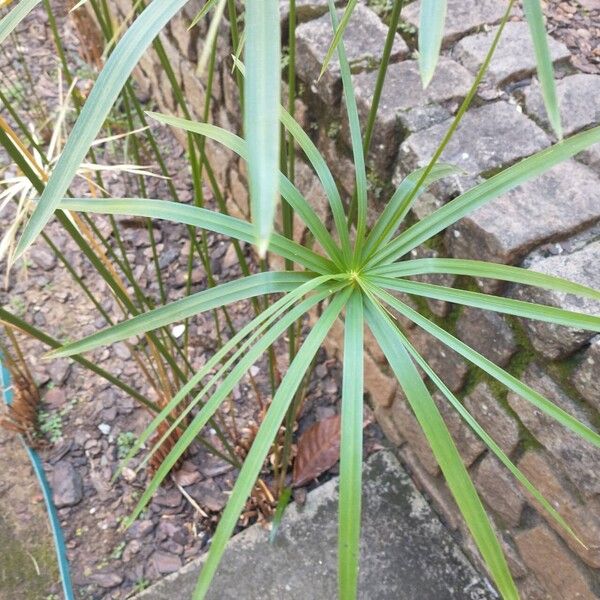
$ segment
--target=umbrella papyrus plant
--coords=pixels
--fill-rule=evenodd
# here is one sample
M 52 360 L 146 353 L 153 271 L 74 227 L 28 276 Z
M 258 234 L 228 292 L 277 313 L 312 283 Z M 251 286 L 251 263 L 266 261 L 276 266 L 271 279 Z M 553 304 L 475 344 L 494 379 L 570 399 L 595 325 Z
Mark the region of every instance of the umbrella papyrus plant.
M 505 169 L 467 191 L 418 222 L 398 232 L 417 197 L 433 183 L 458 171 L 451 165 L 438 163 L 439 156 L 469 105 L 501 35 L 501 25 L 490 51 L 449 131 L 428 166 L 409 174 L 394 192 L 372 229 L 367 226 L 367 178 L 363 143 L 350 72 L 341 33 L 333 37 L 340 64 L 356 174 L 355 219 L 345 205 L 323 156 L 288 111 L 281 107 L 275 125 L 265 112 L 274 109 L 264 87 L 246 95 L 246 138 L 209 124 L 151 112 L 154 120 L 221 143 L 250 163 L 255 224 L 211 210 L 167 200 L 140 198 L 65 198 L 69 184 L 127 77 L 150 40 L 183 4 L 184 0 L 154 0 L 128 30 L 107 61 L 47 185 L 17 250 L 23 253 L 56 210 L 146 217 L 160 219 L 222 234 L 236 240 L 259 244 L 287 261 L 287 271 L 251 274 L 133 317 L 52 352 L 53 357 L 73 356 L 145 333 L 240 300 L 277 294 L 278 298 L 221 347 L 155 417 L 130 453 L 132 457 L 170 414 L 177 414 L 162 439 L 179 426 L 183 432 L 152 478 L 129 521 L 138 517 L 159 485 L 249 369 L 290 327 L 320 303 L 325 307 L 299 347 L 275 393 L 243 465 L 214 536 L 193 597 L 203 599 L 244 506 L 263 467 L 273 441 L 316 354 L 337 319 L 342 319 L 344 330 L 339 515 L 339 598 L 355 598 L 357 590 L 361 507 L 363 368 L 363 334 L 367 327 L 383 351 L 425 435 L 499 592 L 508 600 L 519 597 L 500 544 L 452 438 L 417 367 L 421 370 L 492 452 L 561 527 L 576 535 L 494 441 L 494 431 L 485 432 L 407 339 L 397 317 L 411 321 L 541 411 L 594 445 L 600 447 L 600 435 L 399 299 L 395 291 L 596 332 L 600 331 L 600 317 L 491 295 L 412 281 L 410 276 L 444 273 L 531 285 L 600 300 L 600 291 L 555 277 L 515 267 L 473 260 L 443 259 L 413 260 L 410 252 L 479 207 L 600 141 L 600 127 L 572 136 Z M 271 217 L 276 194 L 272 189 L 273 150 L 251 145 L 271 142 L 278 148 L 280 123 L 308 159 L 323 185 L 332 213 L 334 231 L 328 231 L 307 200 L 284 173 L 274 173 L 280 195 L 311 232 L 322 251 L 322 255 L 278 233 L 272 233 L 263 216 Z M 265 38 L 272 31 L 247 29 L 246 84 L 279 86 L 279 67 Z M 423 81 L 430 79 L 439 30 L 423 34 Z M 246 10 L 253 13 L 250 23 L 261 17 L 272 23 L 278 2 L 247 0 Z M 338 27 L 337 16 L 331 1 L 332 37 Z M 201 385 L 191 402 L 182 402 Z M 443 15 L 431 24 L 439 28 Z M 162 443 L 158 439 L 148 456 Z M 503 22 L 509 18 L 511 1 Z

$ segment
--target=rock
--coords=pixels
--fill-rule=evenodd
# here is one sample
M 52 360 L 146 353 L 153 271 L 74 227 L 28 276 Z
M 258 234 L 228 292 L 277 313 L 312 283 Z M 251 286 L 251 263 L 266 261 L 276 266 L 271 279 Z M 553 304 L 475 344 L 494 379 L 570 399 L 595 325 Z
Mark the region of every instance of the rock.
M 513 106 L 505 102 L 495 102 L 467 112 L 441 156 L 440 160 L 454 165 L 464 170 L 467 175 L 449 177 L 444 180 L 444 187 L 436 186 L 440 194 L 445 198 L 471 187 L 477 180 L 478 175 L 490 173 L 515 162 L 546 147 L 550 141 L 547 135 L 536 125 Z M 427 165 L 449 127 L 452 121 L 448 120 L 421 131 L 412 134 L 402 143 L 399 154 L 400 172 L 404 174 L 413 170 Z
M 568 136 L 600 122 L 600 107 L 595 99 L 600 97 L 600 75 L 579 73 L 559 79 L 556 84 L 557 95 L 561 113 L 561 121 L 564 135 Z M 525 109 L 537 122 L 542 123 L 548 130 L 550 127 L 539 83 L 536 81 L 524 91 Z
M 70 374 L 71 370 L 71 364 L 70 360 L 66 359 L 56 359 L 51 362 L 48 368 L 48 371 L 52 380 L 55 385 L 60 386 L 65 383 Z
M 511 454 L 519 442 L 519 428 L 517 422 L 502 406 L 493 394 L 488 384 L 481 382 L 464 399 L 464 405 L 474 418 L 493 439 L 507 455 Z
M 173 573 L 181 568 L 182 564 L 181 558 L 177 555 L 162 551 L 155 551 L 152 555 L 152 563 L 159 574 L 162 575 Z
M 90 581 L 101 587 L 105 589 L 110 589 L 120 585 L 123 581 L 123 577 L 115 572 L 104 572 L 93 574 L 89 577 Z
M 297 23 L 305 22 L 320 16 L 328 12 L 328 0 L 296 0 L 295 4 L 296 18 Z M 282 28 L 286 27 L 289 16 L 289 8 L 290 4 L 289 0 L 280 0 L 280 15 L 282 23 Z
M 54 387 L 48 390 L 44 396 L 44 402 L 50 407 L 54 409 L 59 408 L 65 403 L 66 399 L 65 393 L 63 389 L 59 387 Z
M 447 46 L 453 41 L 473 31 L 480 29 L 483 25 L 498 23 L 502 18 L 506 8 L 503 4 L 493 0 L 448 0 L 446 20 L 444 28 L 443 45 Z M 415 28 L 419 28 L 419 14 L 421 2 L 418 0 L 404 7 L 401 14 L 403 20 L 407 22 Z
M 191 487 L 187 489 L 188 492 L 201 507 L 212 512 L 218 512 L 222 510 L 226 504 L 228 499 L 227 495 L 223 493 L 212 479 L 209 479 L 195 484 Z
M 559 462 L 567 476 L 586 498 L 600 493 L 600 472 L 597 467 L 600 462 L 600 449 L 593 446 L 571 431 L 513 392 L 508 393 L 508 402 L 528 430 Z M 590 422 L 579 406 L 536 364 L 532 364 L 521 378 L 523 382 L 589 427 Z
M 180 248 L 176 247 L 170 247 L 160 253 L 158 262 L 159 264 L 159 268 L 163 269 L 173 263 L 179 256 L 181 252 Z
M 485 77 L 490 82 L 499 86 L 511 81 L 523 79 L 531 75 L 536 70 L 536 58 L 527 22 L 507 22 Z M 477 72 L 483 62 L 491 46 L 498 28 L 494 27 L 489 31 L 477 34 L 464 38 L 456 44 L 453 50 L 453 57 L 473 72 Z M 570 56 L 569 51 L 565 45 L 548 36 L 548 40 L 552 62 L 567 60 Z
M 389 65 L 379 105 L 371 148 L 371 153 L 381 171 L 386 169 L 398 150 L 402 132 L 413 131 L 449 118 L 450 113 L 438 106 L 439 103 L 463 99 L 470 87 L 472 76 L 464 67 L 445 57 L 441 57 L 436 74 L 427 88 L 423 91 L 417 61 L 411 60 Z M 374 71 L 361 73 L 353 77 L 354 87 L 361 125 L 365 127 L 371 106 L 378 73 Z M 345 115 L 343 132 L 346 143 L 351 146 L 349 129 Z
M 48 271 L 52 270 L 57 265 L 57 260 L 53 251 L 45 244 L 42 245 L 38 243 L 30 250 L 30 257 L 35 264 L 42 269 Z
M 590 346 L 585 352 L 582 361 L 574 371 L 572 375 L 572 382 L 583 397 L 600 412 L 600 379 L 598 375 L 600 367 L 600 337 L 596 337 Z
M 532 529 L 516 534 L 515 539 L 518 548 L 523 560 L 536 577 L 538 581 L 545 589 L 551 598 L 568 598 L 574 600 L 594 600 L 595 595 L 590 589 L 584 577 L 569 552 L 561 546 L 556 537 L 546 525 L 538 525 Z
M 139 540 L 133 539 L 125 546 L 122 557 L 123 562 L 127 563 L 127 562 L 131 561 L 134 556 L 138 554 L 142 546 Z
M 126 360 L 131 357 L 131 353 L 127 345 L 122 342 L 117 342 L 113 347 L 115 354 L 118 358 L 122 360 Z
M 549 503 L 566 521 L 585 546 L 583 546 L 566 531 L 534 500 L 529 500 L 545 518 L 547 522 L 563 539 L 571 549 L 585 562 L 593 568 L 600 568 L 600 502 L 595 498 L 587 502 L 580 502 L 572 492 L 572 485 L 553 467 L 551 457 L 543 450 L 529 450 L 523 455 L 518 464 L 519 468 Z
M 391 404 L 397 387 L 397 382 L 395 377 L 385 373 L 368 353 L 364 353 L 364 388 L 369 394 L 375 406 L 387 407 Z
M 79 473 L 68 460 L 63 460 L 56 463 L 52 473 L 52 486 L 54 503 L 57 508 L 69 507 L 77 505 L 83 499 L 83 485 L 81 477 Z
M 502 520 L 506 524 L 515 528 L 519 523 L 525 501 L 522 493 L 512 474 L 503 466 L 495 456 L 488 454 L 482 460 L 477 467 L 474 479 L 476 487 L 487 504 Z
M 461 219 L 447 234 L 447 242 L 453 256 L 513 264 L 518 262 L 530 251 L 541 244 L 568 236 L 600 219 L 600 204 L 598 197 L 600 178 L 585 166 L 571 160 L 556 166 L 546 173 L 511 190 Z
M 98 428 L 103 435 L 109 435 L 111 431 L 111 426 L 107 423 L 99 423 Z
M 157 494 L 156 493 L 152 501 L 160 506 L 170 508 L 174 508 L 179 506 L 183 498 L 182 494 L 180 493 L 178 489 L 174 488 L 167 490 L 161 488 Z
M 331 21 L 328 14 L 299 26 L 296 31 L 297 39 L 297 74 L 328 105 L 334 105 L 339 101 L 342 87 L 339 62 L 335 53 L 327 70 L 319 81 L 319 76 L 325 57 L 333 36 Z M 353 72 L 369 69 L 375 69 L 382 56 L 387 29 L 374 12 L 363 5 L 358 3 L 345 31 L 344 42 L 349 63 Z M 408 55 L 408 47 L 402 38 L 397 35 L 392 49 L 391 57 L 392 63 Z
M 518 348 L 513 331 L 504 318 L 497 313 L 465 306 L 456 323 L 456 333 L 457 337 L 487 358 L 499 366 L 506 366 Z
M 596 241 L 573 253 L 548 257 L 533 261 L 529 268 L 536 271 L 564 278 L 600 290 L 600 241 Z M 526 331 L 536 350 L 549 359 L 555 359 L 567 356 L 585 344 L 594 336 L 593 332 L 578 330 L 539 321 L 523 320 Z M 567 310 L 596 315 L 600 313 L 600 302 L 572 295 L 530 287 L 520 286 L 515 289 L 513 296 L 519 299 L 558 307 Z
M 430 366 L 448 387 L 451 391 L 456 392 L 462 388 L 468 371 L 467 365 L 460 355 L 429 334 L 420 329 L 415 329 L 407 332 L 407 335 L 418 352 L 423 356 Z
M 154 523 L 148 519 L 143 520 L 137 520 L 131 525 L 127 531 L 127 537 L 131 539 L 136 539 L 138 540 L 144 538 L 154 530 Z

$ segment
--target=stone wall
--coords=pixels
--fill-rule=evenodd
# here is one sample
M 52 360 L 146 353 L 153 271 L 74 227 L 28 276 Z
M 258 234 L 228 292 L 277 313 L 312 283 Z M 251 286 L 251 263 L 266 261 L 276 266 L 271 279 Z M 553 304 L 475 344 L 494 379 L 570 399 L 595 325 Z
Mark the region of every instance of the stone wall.
M 531 405 L 506 390 L 412 324 L 406 323 L 406 334 L 448 386 L 573 527 L 586 546 L 577 543 L 554 524 L 438 395 L 434 395 L 502 539 L 523 598 L 590 599 L 600 593 L 600 452 L 548 419 Z M 600 144 L 469 215 L 431 243 L 412 252 L 417 257 L 455 256 L 519 265 L 600 288 Z M 450 0 L 442 60 L 428 90 L 422 91 L 414 54 L 419 2 L 410 3 L 403 12 L 405 21 L 394 45 L 388 79 L 384 89 L 369 161 L 372 220 L 405 174 L 427 162 L 450 123 L 488 49 L 505 6 L 496 0 Z M 441 158 L 464 169 L 464 176 L 446 179 L 419 199 L 410 217 L 415 222 L 475 182 L 553 143 L 535 75 L 535 62 L 526 26 L 517 15 L 509 24 L 474 103 Z M 468 344 L 589 425 L 598 427 L 600 406 L 600 338 L 583 332 L 414 297 L 405 300 Z M 295 115 L 319 145 L 346 196 L 351 195 L 354 183 L 338 66 L 335 60 L 321 81 L 316 82 L 331 35 L 325 0 L 297 0 L 300 25 L 297 30 L 297 69 L 302 85 Z M 415 479 L 472 555 L 476 554 L 425 439 L 373 339 L 367 338 L 366 385 L 375 415 Z M 369 109 L 386 29 L 373 6 L 382 2 L 361 2 L 346 33 L 347 52 L 353 69 L 359 111 L 364 121 Z M 193 0 L 159 37 L 174 64 L 193 116 L 202 118 L 206 94 L 205 80 L 194 75 L 206 31 L 202 26 L 186 30 L 202 2 Z M 600 76 L 574 71 L 564 44 L 552 39 L 551 50 L 558 74 L 566 136 L 600 121 Z M 229 130 L 241 129 L 237 89 L 231 71 L 229 32 L 225 23 L 218 37 L 218 74 L 212 86 L 211 120 Z M 472 288 L 571 309 L 599 313 L 600 304 L 549 291 L 441 275 L 422 278 L 431 283 Z M 206 149 L 233 214 L 247 216 L 247 189 L 244 165 L 228 151 L 209 141 Z M 181 113 L 153 50 L 144 55 L 135 75 L 143 94 L 153 97 L 162 112 Z M 330 219 L 327 203 L 315 175 L 305 163 L 297 165 L 296 183 L 327 223 Z M 120 21 L 131 12 L 131 0 L 111 0 Z M 341 353 L 341 327 L 327 341 L 332 356 Z M 296 222 L 295 239 L 306 241 L 306 231 Z M 288 4 L 283 0 L 281 13 L 285 31 Z

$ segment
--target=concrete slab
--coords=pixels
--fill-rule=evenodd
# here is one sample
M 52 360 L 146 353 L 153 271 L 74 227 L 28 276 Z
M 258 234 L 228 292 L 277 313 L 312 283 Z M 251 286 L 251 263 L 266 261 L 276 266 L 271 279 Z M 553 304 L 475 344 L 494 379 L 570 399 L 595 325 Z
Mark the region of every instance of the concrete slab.
M 391 452 L 383 451 L 371 456 L 364 465 L 363 516 L 359 598 L 366 600 L 477 600 L 497 598 L 487 581 L 478 574 L 433 512 Z M 309 494 L 305 507 L 289 506 L 275 544 L 269 544 L 267 530 L 258 526 L 251 527 L 232 539 L 208 596 L 210 600 L 332 600 L 337 599 L 337 479 L 333 479 Z M 200 557 L 137 596 L 135 600 L 166 600 L 190 598 L 203 561 Z

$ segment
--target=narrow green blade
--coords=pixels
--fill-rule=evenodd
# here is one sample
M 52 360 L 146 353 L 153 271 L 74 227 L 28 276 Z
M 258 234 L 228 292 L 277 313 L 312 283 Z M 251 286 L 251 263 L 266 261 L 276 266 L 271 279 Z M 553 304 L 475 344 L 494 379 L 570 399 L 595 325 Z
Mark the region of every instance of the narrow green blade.
M 551 57 L 541 4 L 539 0 L 523 0 L 523 7 L 530 31 L 535 53 L 537 65 L 537 72 L 546 109 L 550 124 L 554 130 L 558 139 L 562 139 L 562 129 L 559 105 L 556 90 L 552 58 Z
M 108 59 L 97 80 L 81 112 L 39 201 L 19 240 L 15 253 L 17 259 L 31 245 L 48 221 L 64 196 L 79 167 L 102 126 L 120 92 L 140 58 L 167 22 L 186 4 L 187 0 L 153 0 L 127 31 Z
M 94 213 L 125 215 L 163 219 L 217 232 L 232 238 L 252 243 L 254 239 L 254 230 L 250 224 L 242 220 L 203 208 L 163 200 L 132 198 L 95 199 L 81 198 L 64 198 L 60 204 L 60 209 Z M 270 250 L 285 258 L 289 258 L 309 269 L 324 273 L 335 270 L 333 263 L 301 245 L 275 233 L 271 239 Z
M 372 274 L 393 277 L 405 277 L 423 274 L 444 274 L 463 275 L 473 277 L 494 279 L 538 287 L 600 300 L 600 291 L 559 277 L 549 275 L 520 267 L 510 266 L 490 262 L 464 259 L 442 258 L 427 258 L 404 261 L 387 265 L 374 269 Z
M 363 335 L 364 323 L 362 294 L 356 289 L 348 302 L 346 310 L 343 364 L 340 457 L 338 560 L 339 596 L 346 599 L 356 598 L 359 566 L 359 551 L 361 519 L 362 471 L 363 437 L 362 429 L 363 415 Z
M 16 6 L 11 9 L 9 13 L 4 16 L 0 21 L 0 44 L 2 44 L 5 40 L 25 17 L 39 4 L 41 0 L 21 0 Z
M 460 304 L 511 315 L 557 324 L 564 326 L 600 332 L 600 317 L 582 313 L 573 312 L 558 308 L 508 298 L 489 295 L 481 293 L 434 285 L 422 282 L 373 276 L 369 279 L 376 285 L 389 289 L 413 295 Z
M 244 114 L 244 130 L 250 153 L 248 165 L 252 218 L 255 225 L 259 256 L 264 257 L 267 251 L 272 230 L 276 206 L 279 196 L 279 176 L 280 144 L 279 114 L 281 79 L 280 68 L 281 62 L 279 4 L 278 0 L 246 0 L 245 9 L 246 30 L 248 33 L 245 46 L 245 61 L 247 69 Z
M 187 29 L 191 29 L 201 21 L 207 13 L 214 8 L 218 1 L 219 0 L 207 0 L 204 5 L 196 15 Z
M 600 126 L 570 137 L 525 159 L 482 182 L 443 206 L 399 235 L 390 243 L 388 248 L 373 258 L 369 267 L 381 264 L 392 262 L 462 218 L 479 207 L 491 201 L 522 183 L 530 180 L 546 172 L 558 164 L 596 143 L 600 142 Z
M 272 442 L 295 394 L 312 360 L 349 297 L 352 289 L 348 288 L 334 297 L 308 335 L 291 364 L 274 397 L 252 446 L 246 458 L 216 531 L 212 539 L 208 556 L 202 568 L 193 596 L 193 600 L 201 600 L 205 597 L 229 539 L 234 529 L 244 505 L 260 472 Z
M 327 51 L 319 76 L 319 80 L 326 71 L 332 57 L 337 48 L 339 43 L 342 38 L 353 12 L 357 4 L 358 0 L 349 0 L 343 15 L 335 31 L 333 39 Z
M 304 274 L 300 272 L 263 272 L 219 285 L 180 299 L 107 328 L 78 341 L 67 344 L 60 349 L 49 353 L 53 358 L 70 356 L 88 351 L 104 345 L 127 339 L 190 317 L 197 314 L 237 301 L 267 294 L 289 291 L 313 278 L 312 274 Z
M 419 56 L 418 58 L 422 82 L 424 89 L 428 86 L 434 74 L 439 57 L 443 35 L 447 6 L 446 0 L 422 0 L 420 9 L 418 39 Z
M 367 322 L 398 380 L 439 464 L 453 496 L 503 598 L 508 599 L 518 599 L 518 594 L 503 553 L 484 508 L 443 419 L 437 407 L 403 344 L 397 328 L 381 307 L 370 300 L 366 307 Z

